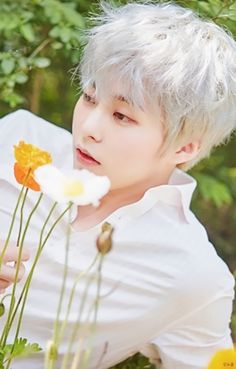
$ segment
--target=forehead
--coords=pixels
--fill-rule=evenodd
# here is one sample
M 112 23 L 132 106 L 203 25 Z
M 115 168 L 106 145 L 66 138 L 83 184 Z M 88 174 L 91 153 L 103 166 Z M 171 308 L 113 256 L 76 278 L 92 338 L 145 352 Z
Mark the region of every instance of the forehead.
M 119 84 L 114 85 L 109 88 L 106 83 L 97 85 L 94 81 L 85 86 L 84 85 L 84 89 L 88 90 L 98 98 L 101 98 L 111 100 L 116 100 L 114 101 L 125 103 L 125 104 L 130 106 L 133 108 L 138 108 L 142 110 L 145 110 L 139 104 L 135 103 L 129 94 L 129 93 L 125 87 L 126 86 L 121 86 L 121 84 L 117 85 Z

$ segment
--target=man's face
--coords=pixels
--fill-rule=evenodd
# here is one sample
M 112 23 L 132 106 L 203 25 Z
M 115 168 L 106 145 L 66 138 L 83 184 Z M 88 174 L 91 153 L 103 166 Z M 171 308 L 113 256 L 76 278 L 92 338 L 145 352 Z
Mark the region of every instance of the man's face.
M 135 107 L 131 104 L 122 96 L 113 96 L 104 100 L 95 99 L 93 88 L 86 90 L 78 101 L 74 109 L 73 122 L 74 167 L 79 169 L 84 168 L 89 170 L 98 175 L 104 175 L 108 176 L 111 182 L 111 189 L 122 189 L 130 186 L 150 184 L 159 184 L 166 183 L 166 177 L 171 173 L 174 168 L 173 159 L 170 154 L 160 157 L 159 151 L 163 142 L 163 128 L 161 122 L 160 115 L 156 116 Z

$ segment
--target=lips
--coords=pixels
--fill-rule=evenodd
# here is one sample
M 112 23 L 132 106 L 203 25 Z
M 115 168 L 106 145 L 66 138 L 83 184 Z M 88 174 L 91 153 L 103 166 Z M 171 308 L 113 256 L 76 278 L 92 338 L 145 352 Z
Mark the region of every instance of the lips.
M 85 160 L 87 162 L 95 163 L 100 164 L 100 162 L 99 162 L 93 157 L 91 155 L 88 151 L 79 147 L 76 148 L 77 155 L 78 155 L 80 159 Z

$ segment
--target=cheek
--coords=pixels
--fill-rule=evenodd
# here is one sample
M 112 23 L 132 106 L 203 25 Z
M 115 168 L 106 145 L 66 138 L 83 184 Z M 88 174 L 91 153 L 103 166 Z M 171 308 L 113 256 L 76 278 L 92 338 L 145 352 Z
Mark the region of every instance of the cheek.
M 160 138 L 152 135 L 148 135 L 143 132 L 140 134 L 133 134 L 132 131 L 130 135 L 125 135 L 122 137 L 116 136 L 116 140 L 112 145 L 110 141 L 110 149 L 118 159 L 120 163 L 123 162 L 125 166 L 130 166 L 131 163 L 138 161 L 144 163 L 149 163 L 154 159 L 155 159 L 157 154 L 158 148 L 161 143 Z
M 110 146 L 110 150 L 107 151 L 110 153 L 106 168 L 107 174 L 110 178 L 112 182 L 113 189 L 117 188 L 121 188 L 128 185 L 141 181 L 146 178 L 150 175 L 151 171 L 156 163 L 154 157 L 154 149 L 152 146 L 150 149 L 150 144 L 144 142 L 142 138 L 133 140 L 129 140 L 124 138 L 124 139 L 112 146 Z
M 75 106 L 73 114 L 72 127 L 72 131 L 73 135 L 76 135 L 78 132 L 79 126 L 81 121 L 82 121 L 84 113 L 81 102 L 79 99 L 77 103 Z

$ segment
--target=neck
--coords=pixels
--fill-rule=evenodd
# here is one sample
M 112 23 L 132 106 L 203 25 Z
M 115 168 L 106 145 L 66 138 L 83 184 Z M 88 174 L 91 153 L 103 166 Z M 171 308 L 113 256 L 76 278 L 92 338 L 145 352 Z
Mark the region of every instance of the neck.
M 144 194 L 149 188 L 161 185 L 167 184 L 172 172 L 170 172 L 164 178 L 160 179 L 156 178 L 153 180 L 146 181 L 141 183 L 135 184 L 135 186 L 129 186 L 122 188 L 112 189 L 101 199 L 100 204 L 97 208 L 91 205 L 80 207 L 78 207 L 78 214 L 75 222 L 88 221 L 88 222 L 92 219 L 96 219 L 100 221 L 108 216 L 117 209 L 121 207 L 138 201 L 142 198 Z

